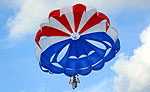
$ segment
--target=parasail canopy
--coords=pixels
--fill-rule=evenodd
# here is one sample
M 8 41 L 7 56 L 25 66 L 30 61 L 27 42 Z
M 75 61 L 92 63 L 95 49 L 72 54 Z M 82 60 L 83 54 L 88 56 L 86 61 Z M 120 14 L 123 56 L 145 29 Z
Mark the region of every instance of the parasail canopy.
M 73 75 L 79 74 L 82 75 L 87 75 L 93 70 L 98 70 L 102 69 L 105 63 L 115 57 L 116 53 L 119 51 L 120 47 L 120 42 L 118 38 L 118 34 L 116 28 L 110 24 L 109 18 L 104 14 L 100 12 L 99 12 L 94 8 L 90 7 L 80 4 L 75 4 L 77 5 L 62 8 L 62 9 L 51 11 L 48 17 L 48 21 L 44 23 L 41 23 L 40 28 L 36 35 L 35 40 L 37 44 L 35 51 L 36 58 L 38 59 L 40 67 L 41 67 L 42 71 L 57 74 L 63 73 L 68 76 Z

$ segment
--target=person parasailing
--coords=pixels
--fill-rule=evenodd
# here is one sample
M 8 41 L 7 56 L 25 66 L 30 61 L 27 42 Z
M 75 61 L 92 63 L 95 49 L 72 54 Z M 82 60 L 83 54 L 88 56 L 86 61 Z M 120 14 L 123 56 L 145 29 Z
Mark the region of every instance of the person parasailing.
M 75 89 L 76 88 L 78 83 L 80 83 L 80 81 L 78 77 L 76 78 L 75 74 L 74 76 L 73 74 L 73 82 L 70 77 L 69 85 L 70 84 L 72 84 L 72 88 Z M 78 75 L 77 74 L 77 76 L 78 76 Z

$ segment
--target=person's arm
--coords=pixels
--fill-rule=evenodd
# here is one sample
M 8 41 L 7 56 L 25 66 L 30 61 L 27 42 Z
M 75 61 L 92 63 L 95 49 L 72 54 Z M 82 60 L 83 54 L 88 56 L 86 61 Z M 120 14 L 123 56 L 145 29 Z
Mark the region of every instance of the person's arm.
M 69 85 L 70 84 L 72 84 L 72 81 L 70 77 Z
M 80 81 L 78 77 L 77 79 L 77 83 L 80 83 Z

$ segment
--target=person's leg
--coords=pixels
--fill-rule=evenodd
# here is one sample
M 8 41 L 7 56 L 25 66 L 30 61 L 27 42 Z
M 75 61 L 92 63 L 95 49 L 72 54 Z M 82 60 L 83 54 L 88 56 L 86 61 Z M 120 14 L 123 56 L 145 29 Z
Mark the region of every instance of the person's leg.
M 75 86 L 76 89 L 77 85 L 77 83 Z
M 76 83 L 72 83 L 72 88 L 76 88 Z

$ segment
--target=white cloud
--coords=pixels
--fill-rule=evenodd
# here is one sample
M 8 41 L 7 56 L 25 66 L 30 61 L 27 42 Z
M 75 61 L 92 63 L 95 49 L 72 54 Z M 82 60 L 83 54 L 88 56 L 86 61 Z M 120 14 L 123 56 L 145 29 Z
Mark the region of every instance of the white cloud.
M 16 39 L 21 38 L 27 35 L 28 34 L 30 34 L 36 32 L 38 28 L 39 24 L 44 17 L 48 16 L 48 4 L 45 4 L 47 3 L 39 0 L 34 1 L 36 0 L 27 0 L 25 1 L 24 1 L 20 8 L 20 11 L 19 12 L 15 14 L 15 17 L 11 17 L 8 21 L 8 25 L 10 28 L 10 32 L 9 37 L 12 38 Z
M 30 34 L 37 32 L 39 25 L 43 19 L 47 17 L 50 11 L 56 9 L 66 6 L 71 5 L 78 3 L 82 3 L 88 5 L 96 7 L 101 11 L 107 13 L 109 12 L 110 14 L 112 11 L 116 11 L 124 7 L 129 7 L 127 6 L 136 7 L 140 9 L 146 9 L 150 8 L 149 6 L 150 2 L 150 0 L 49 0 L 51 1 L 47 0 L 5 0 L 6 3 L 8 3 L 8 5 L 13 7 L 15 11 L 15 15 L 9 18 L 8 22 L 7 24 L 10 29 L 8 37 L 17 40 L 22 38 Z
M 115 85 L 114 86 L 115 92 L 150 92 L 150 53 L 150 25 L 140 34 L 140 38 L 142 42 L 142 45 L 134 50 L 133 53 L 134 53 L 133 56 L 127 56 L 122 53 L 119 58 L 116 62 L 114 66 L 111 68 L 119 75 L 115 77 L 114 80 Z

